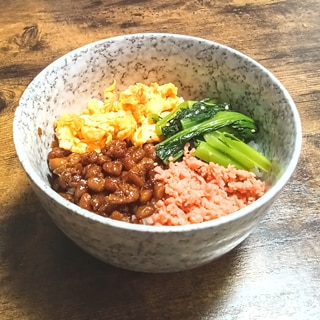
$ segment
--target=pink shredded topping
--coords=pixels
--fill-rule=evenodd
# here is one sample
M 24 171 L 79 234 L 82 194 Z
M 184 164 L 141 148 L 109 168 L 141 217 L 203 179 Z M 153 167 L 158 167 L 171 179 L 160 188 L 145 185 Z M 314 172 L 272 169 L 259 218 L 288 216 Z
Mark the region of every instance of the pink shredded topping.
M 196 158 L 185 149 L 184 157 L 182 161 L 170 162 L 168 170 L 160 167 L 156 167 L 156 179 L 165 184 L 165 195 L 163 199 L 156 202 L 156 213 L 152 214 L 153 225 L 170 225 L 172 226 L 199 223 L 221 217 L 234 212 L 252 203 L 264 194 L 266 186 L 264 182 L 256 178 L 254 173 L 243 170 L 238 170 L 233 166 L 225 167 L 212 163 L 208 164 Z

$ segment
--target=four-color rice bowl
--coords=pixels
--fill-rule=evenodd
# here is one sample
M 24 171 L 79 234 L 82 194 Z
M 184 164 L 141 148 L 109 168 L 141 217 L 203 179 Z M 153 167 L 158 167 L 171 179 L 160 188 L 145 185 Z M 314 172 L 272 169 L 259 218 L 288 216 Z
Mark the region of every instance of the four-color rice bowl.
M 208 263 L 229 251 L 242 242 L 252 231 L 267 212 L 292 174 L 297 164 L 301 146 L 301 128 L 299 116 L 293 101 L 288 93 L 278 80 L 267 70 L 250 58 L 228 47 L 206 40 L 187 36 L 168 34 L 135 34 L 98 41 L 73 51 L 54 62 L 41 72 L 28 86 L 21 99 L 14 118 L 14 140 L 18 156 L 30 180 L 31 185 L 43 206 L 57 225 L 69 238 L 86 251 L 97 258 L 116 266 L 132 270 L 150 272 L 169 272 L 186 270 Z M 178 87 L 179 95 L 187 99 L 199 99 L 214 95 L 231 104 L 257 121 L 259 128 L 255 145 L 272 161 L 272 170 L 262 177 L 268 186 L 267 192 L 252 204 L 230 215 L 206 222 L 181 226 L 154 226 L 131 224 L 106 218 L 83 209 L 61 197 L 50 187 L 47 157 L 54 137 L 53 122 L 64 112 L 70 113 L 80 111 L 84 108 L 88 100 L 94 97 L 100 98 L 105 87 L 113 79 L 117 81 L 118 90 L 122 90 L 132 84 L 139 82 L 147 84 L 154 82 L 162 84 L 171 82 Z

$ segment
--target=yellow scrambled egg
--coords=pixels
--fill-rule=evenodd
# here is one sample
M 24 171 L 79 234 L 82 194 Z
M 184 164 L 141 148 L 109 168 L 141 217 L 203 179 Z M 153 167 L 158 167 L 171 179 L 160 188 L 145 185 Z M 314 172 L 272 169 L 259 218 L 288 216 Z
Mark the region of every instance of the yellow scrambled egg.
M 65 113 L 55 122 L 55 133 L 60 147 L 73 152 L 81 153 L 93 151 L 100 152 L 102 148 L 106 146 L 114 139 L 126 139 L 131 140 L 134 145 L 141 145 L 147 142 L 158 142 L 160 138 L 155 131 L 155 125 L 149 116 L 153 114 L 161 115 L 165 112 L 169 112 L 178 104 L 183 100 L 177 96 L 177 88 L 171 83 L 160 85 L 152 82 L 149 86 L 139 83 L 130 86 L 125 90 L 120 93 L 118 99 L 116 93 L 116 81 L 112 85 L 105 89 L 103 102 L 97 99 L 93 99 L 89 101 L 86 108 L 80 113 L 69 114 Z

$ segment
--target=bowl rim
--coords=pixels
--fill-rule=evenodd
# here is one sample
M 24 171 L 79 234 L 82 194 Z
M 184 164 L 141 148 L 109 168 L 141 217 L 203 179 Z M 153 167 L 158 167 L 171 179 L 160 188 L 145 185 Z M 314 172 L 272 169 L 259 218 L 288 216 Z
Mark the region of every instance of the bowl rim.
M 52 199 L 60 205 L 89 220 L 100 223 L 108 227 L 113 227 L 130 231 L 153 233 L 178 233 L 206 229 L 224 225 L 248 215 L 279 196 L 281 191 L 291 177 L 297 165 L 299 159 L 302 146 L 302 129 L 300 117 L 296 106 L 292 98 L 287 90 L 279 80 L 267 69 L 261 64 L 252 58 L 237 50 L 223 44 L 210 40 L 194 36 L 171 33 L 151 33 L 135 33 L 111 37 L 92 42 L 68 52 L 52 62 L 43 69 L 29 84 L 24 91 L 20 99 L 14 115 L 13 124 L 13 140 L 18 158 L 24 170 L 28 177 L 38 188 L 44 192 L 46 196 Z M 163 36 L 183 40 L 190 40 L 221 48 L 230 52 L 255 66 L 262 72 L 266 74 L 269 78 L 281 91 L 290 107 L 293 117 L 296 130 L 296 137 L 292 156 L 286 169 L 281 176 L 271 188 L 261 197 L 251 204 L 237 211 L 222 217 L 201 223 L 178 226 L 155 226 L 135 224 L 119 221 L 90 212 L 70 202 L 59 195 L 46 183 L 42 179 L 39 175 L 34 172 L 23 147 L 23 143 L 19 136 L 19 129 L 18 118 L 21 117 L 21 113 L 28 90 L 44 75 L 46 71 L 64 60 L 67 56 L 71 56 L 80 51 L 92 48 L 108 41 L 120 41 L 135 37 L 142 38 L 159 37 Z

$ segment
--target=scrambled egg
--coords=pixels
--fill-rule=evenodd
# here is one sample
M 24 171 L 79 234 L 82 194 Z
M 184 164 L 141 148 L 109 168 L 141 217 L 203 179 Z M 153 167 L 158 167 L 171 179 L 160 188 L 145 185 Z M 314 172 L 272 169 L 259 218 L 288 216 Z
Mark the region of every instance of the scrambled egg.
M 103 101 L 97 99 L 93 99 L 88 102 L 86 109 L 79 113 L 70 114 L 64 113 L 55 123 L 55 133 L 60 147 L 73 152 L 81 153 L 93 151 L 99 152 L 114 139 L 124 139 L 131 140 L 134 145 L 141 145 L 147 142 L 158 142 L 160 138 L 155 131 L 155 125 L 149 116 L 155 114 L 160 115 L 166 112 L 170 112 L 178 104 L 183 100 L 177 96 L 177 88 L 171 83 L 160 85 L 152 82 L 149 86 L 139 83 L 130 86 L 124 91 L 120 92 L 118 101 L 116 94 L 116 83 L 114 80 L 113 84 L 105 89 Z

